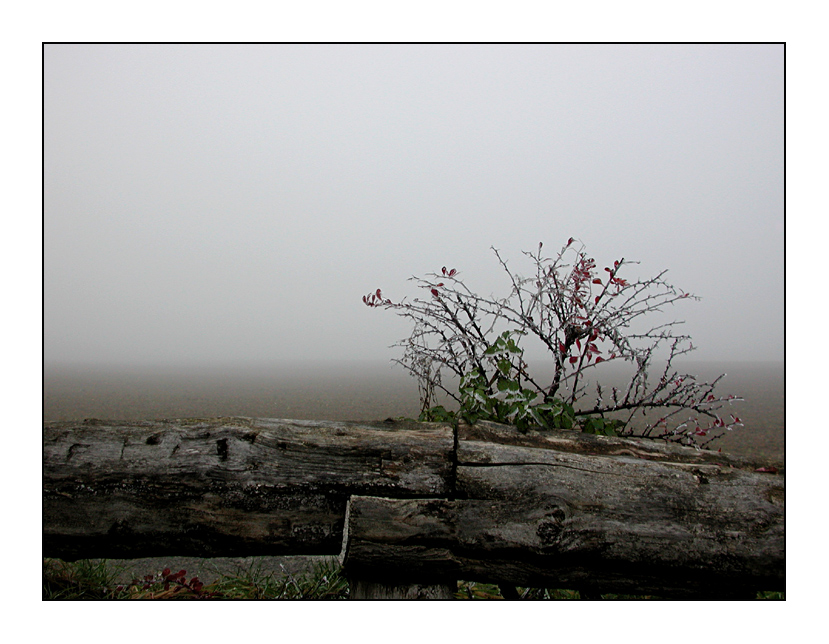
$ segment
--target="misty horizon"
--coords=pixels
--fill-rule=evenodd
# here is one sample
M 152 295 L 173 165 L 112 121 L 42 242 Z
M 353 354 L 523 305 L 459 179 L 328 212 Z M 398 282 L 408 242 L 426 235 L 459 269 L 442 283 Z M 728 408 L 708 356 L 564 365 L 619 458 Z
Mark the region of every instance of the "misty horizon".
M 601 267 L 621 257 L 638 262 L 629 275 L 647 277 L 667 268 L 669 282 L 702 298 L 670 309 L 698 348 L 689 361 L 783 361 L 783 45 L 44 45 L 44 361 L 47 371 L 64 365 L 170 369 L 222 364 L 257 370 L 268 365 L 385 363 L 400 355 L 388 347 L 409 335 L 410 325 L 390 312 L 365 308 L 360 297 L 378 288 L 396 300 L 419 295 L 407 278 L 456 266 L 473 291 L 504 296 L 508 286 L 490 247 L 495 245 L 520 273 L 523 249 L 558 248 L 575 236 Z

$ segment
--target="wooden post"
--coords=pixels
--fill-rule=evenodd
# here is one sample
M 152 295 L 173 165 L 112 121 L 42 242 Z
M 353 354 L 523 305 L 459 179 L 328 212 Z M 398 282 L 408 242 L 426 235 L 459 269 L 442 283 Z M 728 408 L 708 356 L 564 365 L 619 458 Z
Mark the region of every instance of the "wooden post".
M 381 583 L 350 579 L 350 593 L 349 598 L 362 600 L 381 599 L 385 600 L 394 599 L 403 599 L 407 600 L 416 599 L 452 599 L 456 589 L 456 584 L 432 584 L 428 585 L 414 584 L 389 585 Z
M 428 570 L 417 569 L 413 572 L 413 581 L 406 581 L 412 576 L 398 570 L 392 578 L 384 575 L 383 571 L 359 566 L 352 559 L 345 567 L 349 581 L 349 599 L 451 599 L 456 591 L 458 582 L 450 576 L 436 579 Z M 352 503 L 350 499 L 347 505 L 344 525 L 342 549 L 340 556 L 341 564 L 350 560 L 349 547 L 352 541 L 351 532 L 353 526 L 358 526 L 358 531 L 364 527 L 365 522 L 352 515 Z

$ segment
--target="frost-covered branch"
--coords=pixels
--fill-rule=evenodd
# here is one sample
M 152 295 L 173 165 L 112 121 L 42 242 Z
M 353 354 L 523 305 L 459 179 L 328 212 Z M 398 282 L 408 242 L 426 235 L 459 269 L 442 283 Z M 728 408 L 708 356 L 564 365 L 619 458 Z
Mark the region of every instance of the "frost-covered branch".
M 396 302 L 384 297 L 379 289 L 362 298 L 366 306 L 390 309 L 413 322 L 412 335 L 394 345 L 403 348 L 403 357 L 396 360 L 418 380 L 423 418 L 433 417 L 440 391 L 460 405 L 459 413 L 469 420 L 488 418 L 527 427 L 576 427 L 595 433 L 643 436 L 701 446 L 741 423 L 737 415 L 724 419 L 716 412 L 738 397 L 713 393 L 722 376 L 707 384 L 672 368 L 675 359 L 694 350 L 690 337 L 676 332 L 677 320 L 645 326 L 643 320 L 682 300 L 699 299 L 672 286 L 665 280 L 666 270 L 649 279 L 627 280 L 620 275 L 631 262 L 622 258 L 601 269 L 572 238 L 553 258 L 542 255 L 542 243 L 535 252 L 522 253 L 532 263 L 528 278 L 514 271 L 498 249 L 493 252 L 512 285 L 505 298 L 483 297 L 470 290 L 455 268 L 411 279 L 428 297 Z M 624 387 L 596 385 L 595 395 L 588 394 L 588 377 L 611 363 L 626 363 L 632 371 Z M 542 364 L 553 371 L 548 382 L 531 372 L 524 356 L 524 345 L 531 339 L 541 344 L 548 358 Z M 634 419 L 660 409 L 659 419 L 636 430 Z M 657 380 L 649 378 L 663 351 L 668 351 Z M 445 381 L 445 375 L 458 382 L 454 386 Z

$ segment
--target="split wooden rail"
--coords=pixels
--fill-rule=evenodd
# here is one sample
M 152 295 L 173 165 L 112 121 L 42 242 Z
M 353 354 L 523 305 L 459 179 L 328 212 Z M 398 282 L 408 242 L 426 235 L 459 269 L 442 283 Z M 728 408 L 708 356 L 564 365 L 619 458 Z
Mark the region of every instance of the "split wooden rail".
M 588 596 L 603 593 L 651 594 L 667 598 L 750 598 L 758 591 L 785 590 L 784 476 L 781 464 L 755 463 L 732 456 L 645 440 L 599 437 L 571 431 L 520 434 L 513 428 L 486 422 L 474 426 L 404 422 L 365 423 L 238 418 L 126 422 L 98 421 L 47 423 L 44 428 L 43 555 L 65 559 L 182 556 L 214 557 L 339 554 L 351 583 L 351 597 L 450 597 L 459 579 L 513 586 L 579 589 Z

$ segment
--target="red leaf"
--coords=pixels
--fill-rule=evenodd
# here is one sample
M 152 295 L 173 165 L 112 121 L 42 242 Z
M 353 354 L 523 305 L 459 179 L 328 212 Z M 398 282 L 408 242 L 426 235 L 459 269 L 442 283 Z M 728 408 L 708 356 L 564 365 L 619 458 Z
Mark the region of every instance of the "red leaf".
M 597 278 L 596 278 L 592 280 L 593 285 L 594 284 L 598 284 L 601 285 L 602 283 L 601 279 Z
M 603 362 L 604 360 L 605 359 L 597 355 L 596 359 L 596 363 Z
M 755 469 L 755 472 L 772 473 L 777 473 L 778 471 L 775 467 L 771 466 L 765 467 L 766 466 Z
M 163 577 L 170 575 L 171 571 L 169 568 L 165 568 L 161 573 Z
M 454 269 L 451 269 L 448 275 L 450 277 L 454 276 L 456 273 L 456 269 L 452 268 Z
M 378 288 L 376 291 L 376 296 L 379 300 L 382 296 L 381 295 L 381 289 Z
M 446 275 L 447 271 L 446 267 L 444 265 L 442 268 L 442 274 L 445 275 Z
M 571 245 L 574 241 L 574 238 L 571 237 L 571 239 L 570 237 L 567 243 L 567 246 Z
M 579 350 L 581 350 L 581 345 L 579 340 L 577 339 L 576 338 L 576 343 Z
M 605 266 L 604 270 L 610 273 L 611 272 L 612 272 L 610 268 L 606 267 Z
M 441 287 L 445 285 L 444 284 L 443 282 L 436 284 L 437 287 Z
M 432 295 L 436 297 L 440 296 L 439 295 L 438 291 L 434 288 L 432 288 L 431 291 Z
M 570 364 L 573 364 L 577 362 L 578 361 L 578 357 L 574 356 L 572 357 L 570 357 L 569 360 Z
M 565 353 L 566 351 L 565 345 L 561 342 L 559 342 L 559 348 L 561 352 L 561 353 Z
M 599 301 L 600 300 L 600 296 L 596 296 L 594 300 L 594 302 L 596 305 Z

